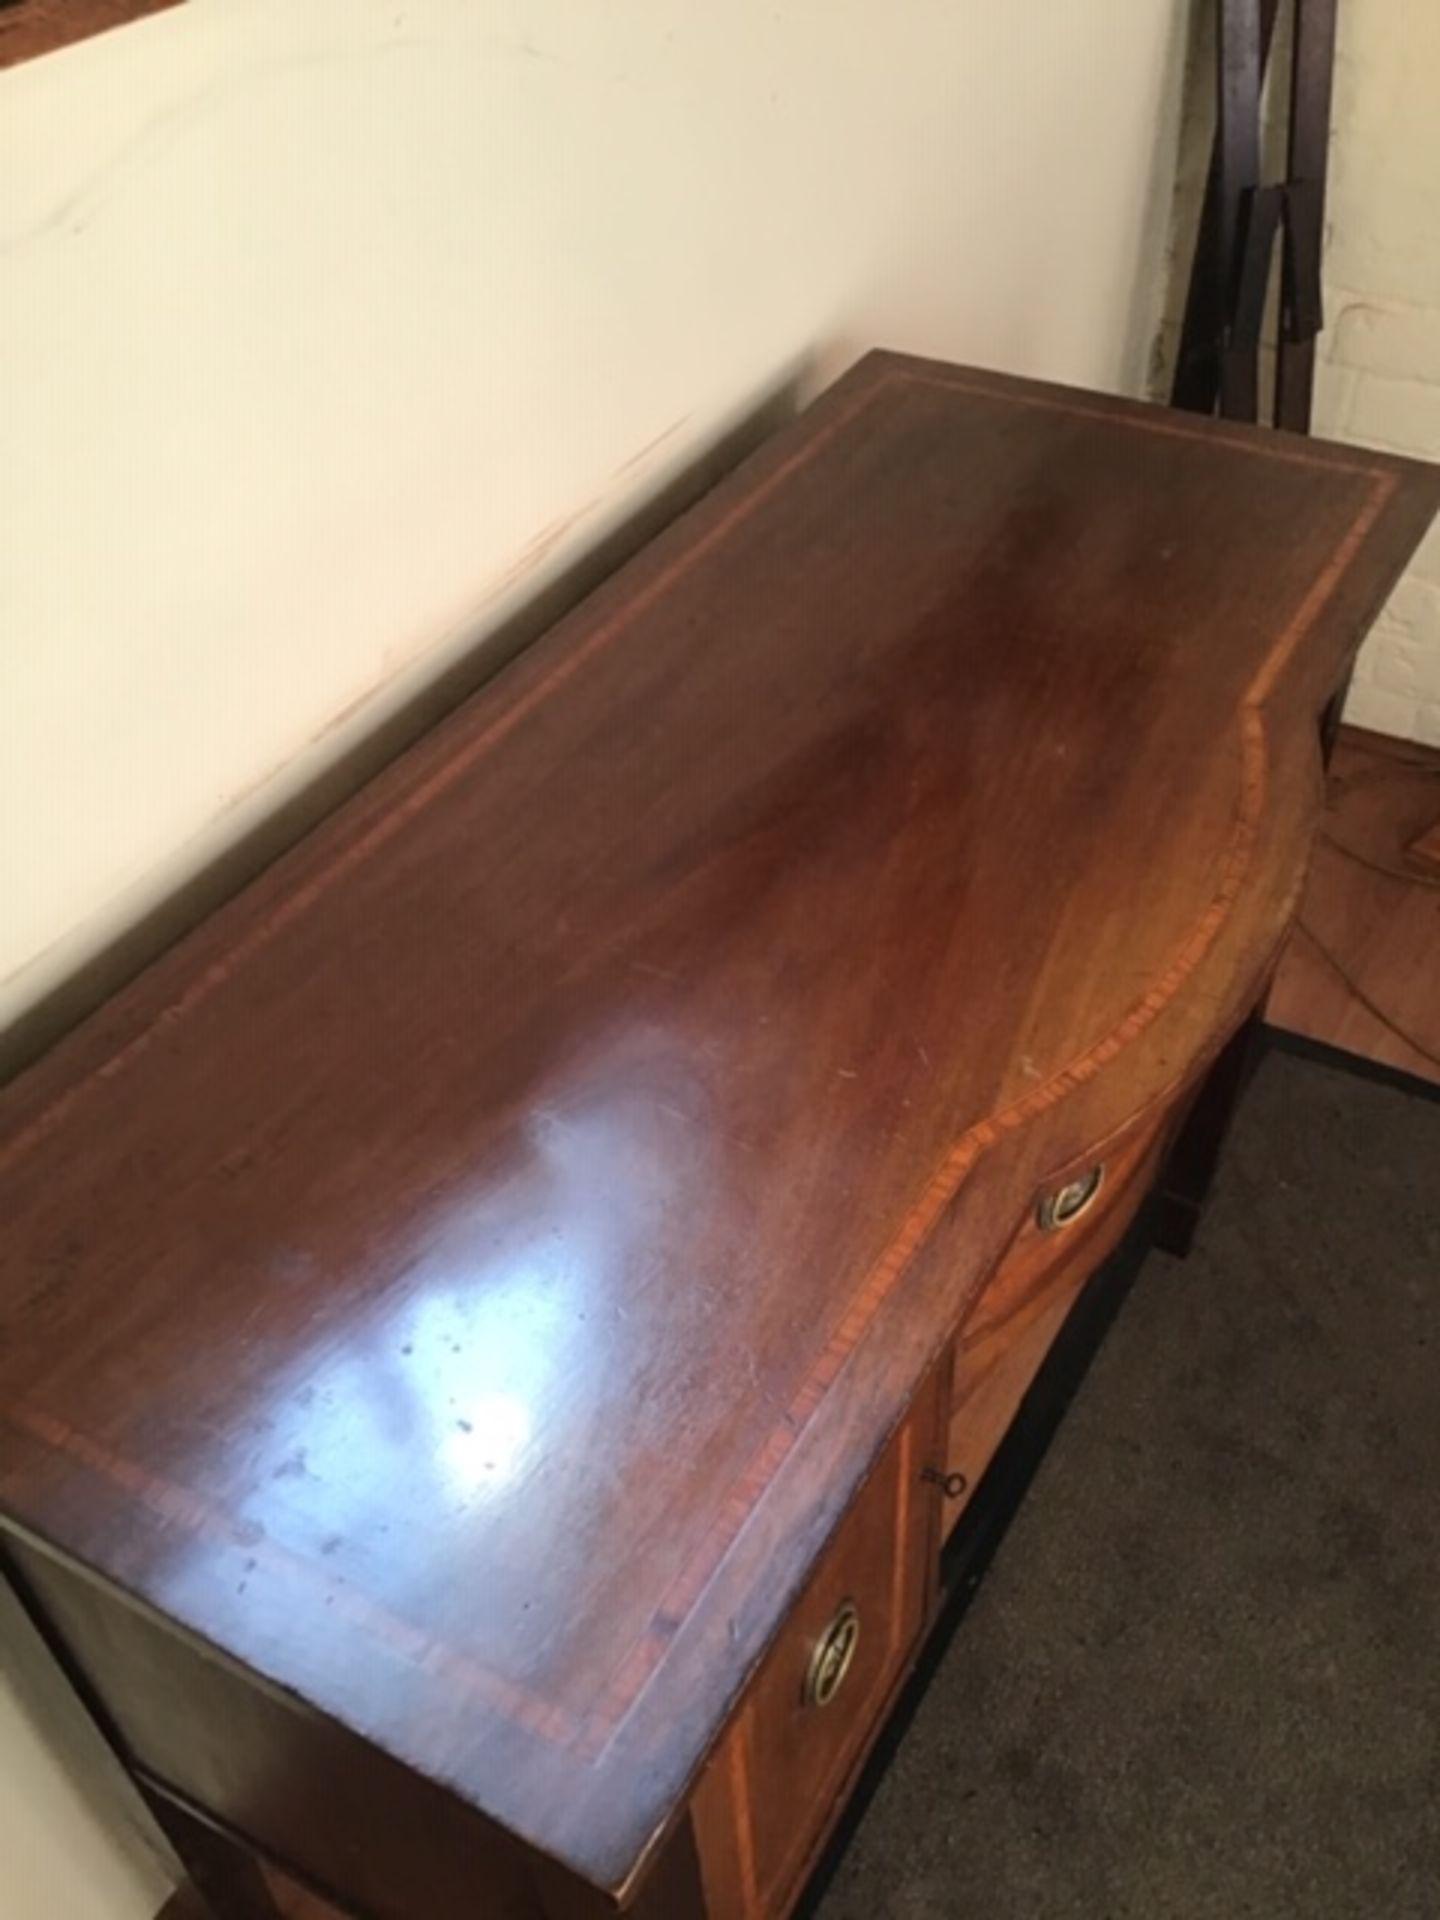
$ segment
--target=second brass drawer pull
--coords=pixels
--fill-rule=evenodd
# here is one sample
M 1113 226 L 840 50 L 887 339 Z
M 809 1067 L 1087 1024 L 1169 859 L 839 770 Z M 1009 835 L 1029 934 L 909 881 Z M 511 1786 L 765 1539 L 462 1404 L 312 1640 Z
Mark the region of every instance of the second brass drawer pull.
M 1037 1210 L 1038 1224 L 1043 1231 L 1055 1231 L 1072 1223 L 1087 1211 L 1099 1193 L 1104 1179 L 1104 1165 L 1097 1165 L 1041 1198 Z
M 860 1625 L 858 1611 L 853 1602 L 847 1600 L 841 1606 L 820 1637 L 812 1653 L 805 1679 L 803 1693 L 805 1704 L 823 1708 L 835 1697 L 850 1668 L 858 1642 Z

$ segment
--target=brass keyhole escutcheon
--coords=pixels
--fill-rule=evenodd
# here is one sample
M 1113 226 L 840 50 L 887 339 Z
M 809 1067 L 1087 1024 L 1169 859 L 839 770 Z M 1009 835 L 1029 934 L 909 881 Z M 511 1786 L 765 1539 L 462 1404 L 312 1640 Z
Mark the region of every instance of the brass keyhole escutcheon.
M 806 1705 L 823 1708 L 835 1697 L 851 1666 L 858 1643 L 860 1628 L 859 1613 L 853 1602 L 847 1600 L 840 1607 L 820 1637 L 812 1653 L 805 1679 L 803 1697 Z
M 1045 1231 L 1056 1231 L 1072 1223 L 1087 1211 L 1099 1193 L 1104 1180 L 1104 1165 L 1098 1164 L 1041 1199 L 1037 1208 L 1038 1225 Z
M 922 1482 L 938 1486 L 948 1499 L 958 1499 L 967 1492 L 969 1483 L 966 1475 L 958 1471 L 945 1471 L 932 1467 L 926 1467 L 920 1475 Z

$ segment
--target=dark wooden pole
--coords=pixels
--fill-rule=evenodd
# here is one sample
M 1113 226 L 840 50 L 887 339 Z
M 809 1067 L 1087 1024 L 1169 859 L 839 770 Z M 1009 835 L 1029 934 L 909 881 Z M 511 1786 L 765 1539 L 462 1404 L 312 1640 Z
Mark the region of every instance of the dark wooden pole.
M 1229 337 L 1233 294 L 1239 265 L 1237 247 L 1241 218 L 1236 183 L 1247 177 L 1253 186 L 1259 179 L 1259 93 L 1272 50 L 1280 0 L 1259 0 L 1258 15 L 1251 0 L 1222 0 L 1217 25 L 1217 132 L 1206 184 L 1170 402 L 1184 410 L 1212 414 L 1220 401 L 1223 365 Z M 1253 141 L 1241 130 L 1240 97 L 1249 93 L 1248 72 L 1252 64 L 1242 42 L 1247 19 L 1255 36 Z
M 1338 0 L 1295 0 L 1294 59 L 1288 152 L 1287 216 L 1285 226 L 1283 305 L 1277 372 L 1276 424 L 1293 431 L 1308 432 L 1311 424 L 1317 335 L 1322 329 L 1321 273 Z

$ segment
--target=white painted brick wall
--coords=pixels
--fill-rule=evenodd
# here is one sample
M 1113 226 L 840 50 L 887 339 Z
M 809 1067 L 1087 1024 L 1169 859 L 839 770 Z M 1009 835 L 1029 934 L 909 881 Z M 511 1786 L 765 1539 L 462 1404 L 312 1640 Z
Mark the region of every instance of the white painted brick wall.
M 1328 437 L 1440 460 L 1440 7 L 1435 0 L 1340 0 L 1325 271 L 1327 318 L 1316 391 L 1315 430 Z M 1346 718 L 1387 733 L 1440 745 L 1440 533 L 1432 531 L 1416 562 L 1384 611 L 1360 659 Z
M 1339 31 L 1334 95 L 1325 264 L 1326 328 L 1320 343 L 1313 431 L 1325 437 L 1440 461 L 1440 0 L 1338 0 Z M 1362 652 L 1346 716 L 1352 723 L 1440 746 L 1440 530 L 1432 532 Z M 1207 35 L 1212 0 L 1192 0 L 1198 10 L 1176 192 L 1175 241 L 1167 315 L 1157 346 L 1152 392 L 1167 392 L 1213 126 L 1213 43 Z M 1272 172 L 1284 156 L 1278 126 L 1271 126 Z M 1276 118 L 1287 102 L 1275 99 Z

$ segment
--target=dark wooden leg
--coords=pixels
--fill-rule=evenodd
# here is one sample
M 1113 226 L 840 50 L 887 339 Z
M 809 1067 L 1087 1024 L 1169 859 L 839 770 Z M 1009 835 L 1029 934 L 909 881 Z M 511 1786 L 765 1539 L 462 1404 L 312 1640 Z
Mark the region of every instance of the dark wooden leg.
M 1321 717 L 1320 732 L 1322 760 L 1325 767 L 1329 768 L 1337 741 L 1351 682 L 1351 675 L 1347 674 L 1343 683 L 1326 706 Z
M 1189 1252 L 1238 1103 L 1258 1061 L 1263 1039 L 1264 1025 L 1258 1008 L 1237 1032 L 1214 1063 L 1177 1138 L 1156 1193 L 1152 1239 L 1161 1249 L 1183 1259 Z
M 1184 315 L 1171 399 L 1173 407 L 1212 415 L 1220 398 L 1225 350 L 1232 314 L 1232 278 L 1238 264 L 1237 243 L 1242 181 L 1237 184 L 1236 135 L 1243 141 L 1245 103 L 1237 94 L 1235 84 L 1246 66 L 1245 9 L 1232 6 L 1218 10 L 1216 26 L 1222 43 L 1218 100 L 1224 124 L 1213 147 Z M 1262 0 L 1259 9 L 1259 66 L 1261 78 L 1270 59 L 1279 13 L 1278 0 Z M 1254 119 L 1256 144 L 1252 184 L 1259 184 L 1258 77 Z
M 181 1861 L 212 1920 L 284 1920 L 256 1859 L 247 1849 L 142 1783 L 141 1789 L 152 1814 Z

